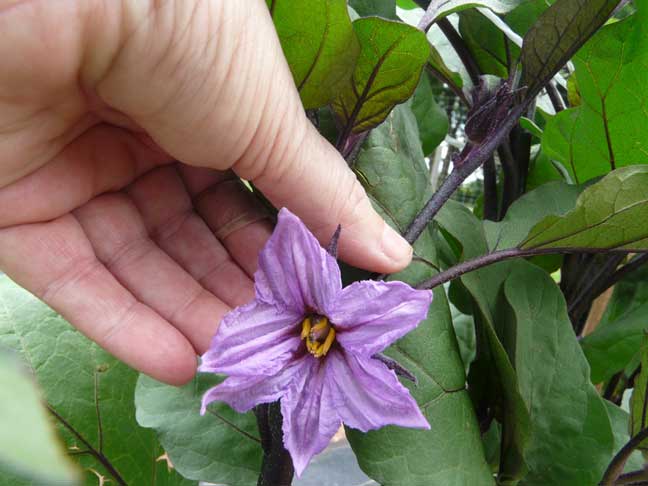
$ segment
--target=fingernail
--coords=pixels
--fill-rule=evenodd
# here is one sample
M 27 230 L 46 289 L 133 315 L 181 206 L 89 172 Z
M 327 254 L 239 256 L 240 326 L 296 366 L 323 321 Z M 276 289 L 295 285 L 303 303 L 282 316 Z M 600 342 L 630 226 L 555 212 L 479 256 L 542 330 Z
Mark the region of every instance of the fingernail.
M 398 233 L 391 227 L 389 225 L 385 224 L 382 237 L 382 249 L 385 255 L 397 265 L 403 267 L 407 265 L 411 259 L 413 250 L 410 244 Z

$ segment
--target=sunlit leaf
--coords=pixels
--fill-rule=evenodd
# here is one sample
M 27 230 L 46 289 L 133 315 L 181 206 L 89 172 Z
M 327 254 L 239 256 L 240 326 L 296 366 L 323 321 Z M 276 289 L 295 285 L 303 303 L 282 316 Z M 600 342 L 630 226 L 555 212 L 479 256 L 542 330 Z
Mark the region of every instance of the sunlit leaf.
M 540 90 L 571 58 L 608 19 L 621 0 L 557 0 L 552 6 L 543 13 L 525 36 L 520 58 L 523 67 L 522 86 L 527 87 L 527 95 L 531 97 L 536 95 Z
M 275 26 L 303 103 L 306 109 L 321 107 L 329 103 L 337 94 L 342 85 L 347 83 L 354 68 L 359 51 L 359 46 L 349 16 L 345 0 L 302 0 L 298 2 L 287 0 L 268 0 Z

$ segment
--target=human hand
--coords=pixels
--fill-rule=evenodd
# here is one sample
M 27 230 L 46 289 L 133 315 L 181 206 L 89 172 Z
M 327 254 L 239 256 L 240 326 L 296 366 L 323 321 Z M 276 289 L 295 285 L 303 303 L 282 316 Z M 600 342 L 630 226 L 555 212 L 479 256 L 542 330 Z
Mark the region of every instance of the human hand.
M 341 258 L 352 264 L 380 272 L 398 271 L 410 261 L 411 248 L 375 213 L 357 180 L 333 147 L 320 137 L 305 115 L 263 0 L 90 1 L 0 0 L 0 175 L 0 269 L 54 308 L 87 336 L 130 365 L 162 381 L 180 385 L 195 374 L 195 354 L 204 352 L 224 313 L 251 298 L 257 253 L 273 228 L 249 192 L 244 190 L 234 175 L 253 181 L 276 206 L 285 206 L 298 214 L 324 244 L 340 223 L 344 228 L 339 246 Z

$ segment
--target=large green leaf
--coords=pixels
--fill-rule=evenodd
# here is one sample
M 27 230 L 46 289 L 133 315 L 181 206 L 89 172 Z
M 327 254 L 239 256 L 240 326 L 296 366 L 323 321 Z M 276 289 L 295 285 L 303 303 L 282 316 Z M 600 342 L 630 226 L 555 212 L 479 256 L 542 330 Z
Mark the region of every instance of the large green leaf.
M 523 456 L 529 437 L 529 416 L 519 391 L 516 374 L 505 347 L 508 337 L 505 328 L 496 326 L 496 315 L 498 298 L 502 284 L 508 274 L 510 263 L 504 262 L 466 274 L 461 278 L 461 282 L 472 298 L 477 327 L 478 356 L 471 366 L 469 380 L 473 389 L 473 399 L 477 402 L 486 402 L 489 407 L 500 411 L 497 418 L 502 424 L 502 439 L 499 478 L 501 484 L 515 484 L 527 472 Z M 458 250 L 457 261 L 466 260 L 488 253 L 486 236 L 481 223 L 468 208 L 451 200 L 437 215 L 436 221 L 453 241 Z
M 648 62 L 648 5 L 643 1 L 638 3 L 641 9 L 637 14 L 623 21 L 607 26 L 596 35 L 575 58 L 576 74 L 581 102 L 578 107 L 562 112 L 548 121 L 543 138 L 543 147 L 548 156 L 564 164 L 576 182 L 583 182 L 623 166 L 635 164 L 648 163 L 648 114 L 644 108 L 648 100 L 648 71 L 645 67 Z
M 465 387 L 464 369 L 453 330 L 449 306 L 443 288 L 435 289 L 435 297 L 427 319 L 414 331 L 396 343 L 386 352 L 415 373 L 419 381 L 418 388 L 406 383 L 422 409 L 432 428 L 428 431 L 389 427 L 365 434 L 349 429 L 348 436 L 362 469 L 383 486 L 465 486 L 493 486 L 493 480 L 485 460 L 472 405 Z M 382 125 L 373 130 L 359 156 L 356 169 L 376 207 L 393 226 L 401 228 L 408 224 L 424 202 L 429 192 L 427 173 L 414 116 L 407 104 L 397 107 Z M 430 265 L 437 260 L 431 233 L 426 231 L 415 245 L 415 253 L 426 260 L 418 259 L 405 271 L 394 277 L 413 283 L 431 276 L 435 271 Z
M 585 189 L 578 199 L 575 208 L 563 216 L 555 215 L 547 217 L 534 226 L 520 247 L 524 249 L 576 248 L 603 249 L 619 249 L 641 251 L 648 249 L 648 166 L 633 166 L 614 171 L 597 183 Z
M 428 155 L 434 151 L 446 137 L 449 127 L 449 122 L 448 117 L 444 109 L 437 104 L 431 82 L 428 75 L 424 73 L 416 90 L 412 99 L 412 108 L 417 120 L 423 152 Z
M 522 85 L 527 88 L 528 96 L 535 96 L 542 88 L 571 58 L 578 50 L 608 19 L 621 0 L 558 0 L 540 16 L 534 25 L 525 36 L 520 57 L 523 66 Z
M 396 104 L 402 103 L 410 97 L 417 86 L 422 69 L 430 54 L 430 49 L 425 34 L 412 26 L 375 17 L 357 19 L 353 25 L 361 46 L 360 56 L 350 80 L 332 105 L 343 126 L 343 134 L 358 133 L 374 127 L 383 121 Z
M 634 381 L 634 387 L 630 402 L 630 417 L 629 432 L 631 436 L 635 436 L 647 427 L 648 421 L 648 336 L 644 335 L 640 351 L 641 357 L 641 369 Z M 644 456 L 648 455 L 648 440 L 644 440 L 637 449 L 641 450 Z
M 138 373 L 117 360 L 70 327 L 68 323 L 45 305 L 4 276 L 0 276 L 0 344 L 16 351 L 23 358 L 38 380 L 50 408 L 58 417 L 57 422 L 68 449 L 75 451 L 93 450 L 100 452 L 128 484 L 165 485 L 182 483 L 182 478 L 174 471 L 158 467 L 156 460 L 162 453 L 153 432 L 139 427 L 136 422 L 133 395 Z M 85 454 L 77 456 L 85 471 L 86 484 L 96 486 L 98 479 L 93 470 L 117 484 L 112 474 L 93 455 Z M 15 482 L 8 482 L 8 486 L 19 486 Z M 71 434 L 71 428 L 82 438 Z M 63 419 L 70 427 L 63 425 Z
M 302 0 L 298 2 L 287 0 L 268 0 L 275 26 L 303 103 L 306 109 L 321 107 L 329 103 L 338 93 L 343 84 L 347 83 L 353 71 L 359 51 L 359 46 L 349 16 L 345 0 Z
M 0 388 L 3 392 L 0 396 L 0 483 L 5 474 L 11 472 L 37 482 L 43 486 L 54 485 L 62 486 L 79 484 L 80 475 L 72 463 L 66 456 L 45 409 L 42 404 L 40 395 L 31 377 L 13 355 L 0 350 Z
M 514 359 L 520 390 L 531 415 L 532 439 L 524 455 L 530 471 L 521 484 L 527 486 L 568 486 L 597 484 L 614 452 L 614 437 L 605 405 L 590 381 L 588 365 L 572 329 L 563 295 L 553 280 L 542 270 L 526 262 L 518 261 L 513 266 L 504 286 L 504 293 L 512 312 L 508 312 L 506 325 L 514 327 L 515 336 Z
M 212 404 L 204 417 L 200 415 L 201 398 L 205 391 L 222 380 L 213 375 L 202 374 L 183 387 L 168 386 L 141 374 L 138 382 L 135 397 L 137 420 L 141 426 L 155 429 L 171 461 L 180 473 L 189 478 L 234 486 L 252 486 L 256 484 L 261 466 L 262 450 L 253 413 L 239 414 L 230 409 L 226 404 L 220 402 Z

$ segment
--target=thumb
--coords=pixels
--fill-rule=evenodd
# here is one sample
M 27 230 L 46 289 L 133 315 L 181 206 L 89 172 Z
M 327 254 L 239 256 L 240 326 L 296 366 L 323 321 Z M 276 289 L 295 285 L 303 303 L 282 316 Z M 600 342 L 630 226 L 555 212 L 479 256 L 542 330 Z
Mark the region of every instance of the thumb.
M 379 272 L 394 272 L 409 264 L 412 251 L 408 243 L 385 223 L 373 208 L 365 192 L 344 160 L 330 144 L 318 134 L 306 117 L 264 0 L 249 0 L 244 2 L 185 0 L 151 2 L 149 7 L 143 6 L 146 2 L 125 2 L 125 9 L 120 9 L 119 34 L 124 39 L 97 87 L 98 95 L 112 107 L 126 114 L 149 133 L 157 143 L 174 157 L 186 163 L 223 170 L 231 168 L 241 177 L 253 181 L 277 207 L 285 206 L 302 218 L 323 244 L 327 243 L 339 223 L 343 228 L 339 245 L 340 256 L 350 264 Z

